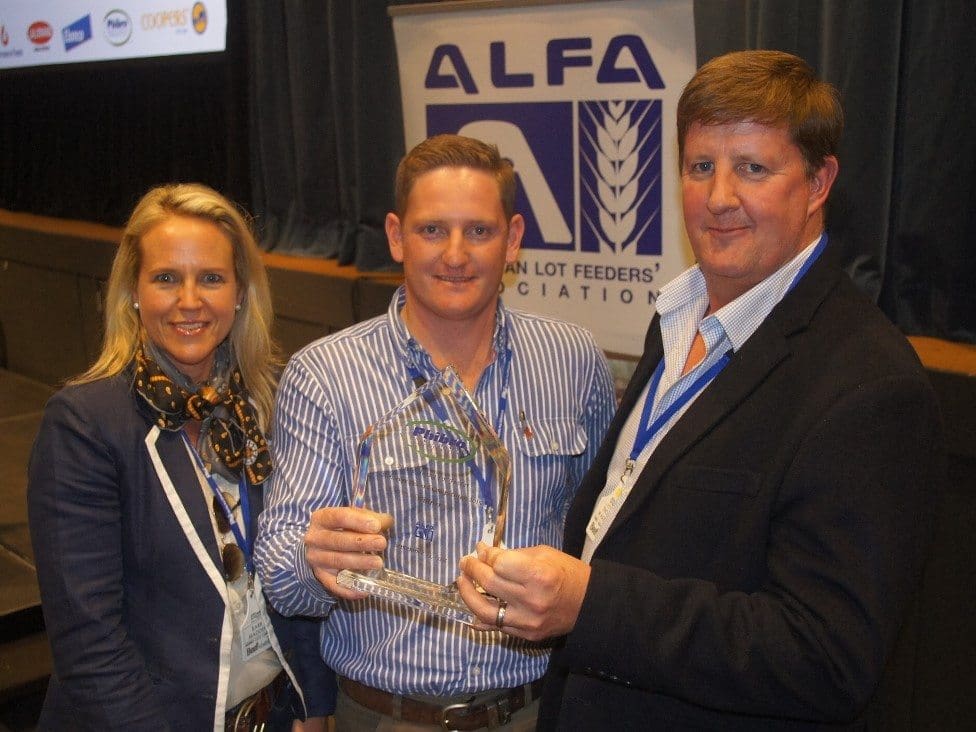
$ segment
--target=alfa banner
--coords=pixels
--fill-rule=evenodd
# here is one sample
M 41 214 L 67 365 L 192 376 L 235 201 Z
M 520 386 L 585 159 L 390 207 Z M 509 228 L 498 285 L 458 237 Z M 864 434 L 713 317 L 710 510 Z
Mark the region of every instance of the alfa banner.
M 589 328 L 605 351 L 625 355 L 639 355 L 659 288 L 693 263 L 681 217 L 675 110 L 682 88 L 695 71 L 695 45 L 692 0 L 623 0 L 619 1 L 555 4 L 477 3 L 466 9 L 462 2 L 391 7 L 398 56 L 407 149 L 434 133 L 458 133 L 496 144 L 502 155 L 512 161 L 518 178 L 516 209 L 527 221 L 519 262 L 509 266 L 503 281 L 505 303 L 510 307 L 557 316 Z

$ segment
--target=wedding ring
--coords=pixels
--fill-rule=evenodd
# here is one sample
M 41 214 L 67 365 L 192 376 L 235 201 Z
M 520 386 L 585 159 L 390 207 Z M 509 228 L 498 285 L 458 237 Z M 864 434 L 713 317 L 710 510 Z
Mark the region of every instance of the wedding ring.
M 507 610 L 507 602 L 503 600 L 499 599 L 498 601 L 499 605 L 495 622 L 496 628 L 497 626 L 500 630 L 503 626 L 505 617 Z

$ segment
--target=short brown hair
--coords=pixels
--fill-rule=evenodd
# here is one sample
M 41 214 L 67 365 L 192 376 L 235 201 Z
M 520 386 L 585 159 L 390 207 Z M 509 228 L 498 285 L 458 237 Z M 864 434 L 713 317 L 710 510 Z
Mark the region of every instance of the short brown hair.
M 804 158 L 809 175 L 818 170 L 828 156 L 836 156 L 843 128 L 843 113 L 836 88 L 818 79 L 812 68 L 801 58 L 781 51 L 763 50 L 750 50 L 729 53 L 710 60 L 699 69 L 682 92 L 677 108 L 679 163 L 683 158 L 684 140 L 692 124 L 715 125 L 748 122 L 785 127 Z
M 444 167 L 465 167 L 484 171 L 494 176 L 498 184 L 501 203 L 507 220 L 514 215 L 516 182 L 512 162 L 501 157 L 496 146 L 473 138 L 451 134 L 441 134 L 429 138 L 416 145 L 401 161 L 397 169 L 395 187 L 395 199 L 396 213 L 402 220 L 405 215 L 408 197 L 417 178 L 433 170 Z

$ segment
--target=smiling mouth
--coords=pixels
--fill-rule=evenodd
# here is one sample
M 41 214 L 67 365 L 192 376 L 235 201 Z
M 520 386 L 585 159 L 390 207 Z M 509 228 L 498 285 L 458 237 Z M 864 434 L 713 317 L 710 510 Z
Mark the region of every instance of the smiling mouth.
M 202 331 L 206 326 L 206 322 L 183 322 L 181 323 L 174 323 L 173 326 L 179 333 L 186 335 L 193 335 Z
M 473 276 L 463 275 L 436 275 L 437 279 L 452 284 L 462 284 L 473 281 L 475 279 Z

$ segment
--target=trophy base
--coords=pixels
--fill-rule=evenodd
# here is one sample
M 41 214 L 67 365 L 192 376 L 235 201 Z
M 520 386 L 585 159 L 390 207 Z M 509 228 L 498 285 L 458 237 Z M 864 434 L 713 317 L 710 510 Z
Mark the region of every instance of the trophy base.
M 365 573 L 344 570 L 339 573 L 337 579 L 339 585 L 350 589 L 354 589 L 410 607 L 414 607 L 439 616 L 471 625 L 479 622 L 468 607 L 463 602 L 455 585 L 441 585 L 387 569 L 381 569 Z

